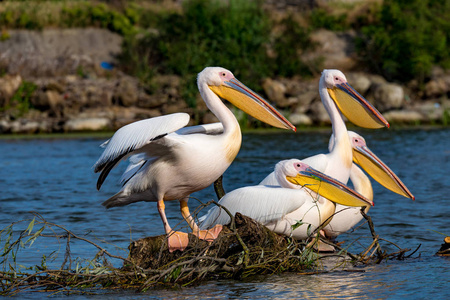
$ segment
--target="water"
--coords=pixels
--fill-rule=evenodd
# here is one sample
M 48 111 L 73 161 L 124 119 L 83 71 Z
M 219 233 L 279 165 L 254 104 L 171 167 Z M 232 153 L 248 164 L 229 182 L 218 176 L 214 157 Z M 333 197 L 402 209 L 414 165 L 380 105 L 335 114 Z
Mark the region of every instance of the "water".
M 423 129 L 391 130 L 357 131 L 365 137 L 370 149 L 394 170 L 417 198 L 414 202 L 391 192 L 374 182 L 374 196 L 375 206 L 370 212 L 378 235 L 402 247 L 414 249 L 421 243 L 420 250 L 410 259 L 403 261 L 392 260 L 378 265 L 364 268 L 365 272 L 352 273 L 340 272 L 308 276 L 289 274 L 273 276 L 262 276 L 241 281 L 227 280 L 206 283 L 194 288 L 186 288 L 179 291 L 152 291 L 147 294 L 137 294 L 132 291 L 110 292 L 95 295 L 88 298 L 110 298 L 141 299 L 150 296 L 160 298 L 259 298 L 263 297 L 280 298 L 295 298 L 396 299 L 433 298 L 442 299 L 450 297 L 450 259 L 434 255 L 445 237 L 435 231 L 450 235 L 450 188 L 448 175 L 450 171 L 450 129 Z M 113 253 L 126 257 L 126 248 L 131 240 L 164 233 L 155 203 L 138 203 L 121 208 L 106 210 L 99 204 L 119 190 L 118 182 L 123 166 L 113 171 L 99 192 L 95 188 L 97 175 L 93 173 L 92 166 L 101 153 L 99 145 L 104 139 L 90 138 L 56 139 L 0 139 L 0 186 L 2 190 L 0 198 L 0 229 L 14 222 L 32 218 L 30 211 L 38 212 L 48 221 L 65 227 L 74 233 L 99 243 Z M 227 191 L 243 186 L 256 184 L 270 172 L 277 161 L 284 159 L 305 157 L 326 151 L 330 130 L 316 132 L 299 132 L 295 134 L 275 133 L 244 134 L 242 150 L 233 164 L 224 175 L 224 186 Z M 58 249 L 61 256 L 54 262 L 60 264 L 65 248 L 65 240 L 58 241 L 48 238 L 39 238 L 31 248 L 25 250 L 20 256 L 20 263 L 27 265 L 39 264 L 43 254 L 47 255 Z M 340 236 L 338 240 L 350 242 L 360 237 L 360 244 L 356 243 L 353 247 L 355 253 L 370 242 L 370 235 L 366 227 L 362 227 L 354 232 Z M 75 242 L 71 249 L 73 257 L 92 258 L 96 251 L 93 247 L 85 243 Z M 177 202 L 168 202 L 166 209 L 171 225 L 182 225 Z M 193 195 L 204 202 L 216 198 L 213 189 L 209 188 Z M 20 298 L 39 299 L 43 294 L 25 293 Z M 189 205 L 193 211 L 198 204 L 196 199 L 191 199 Z M 387 246 L 386 250 L 395 251 L 395 246 Z M 29 223 L 23 222 L 22 229 Z

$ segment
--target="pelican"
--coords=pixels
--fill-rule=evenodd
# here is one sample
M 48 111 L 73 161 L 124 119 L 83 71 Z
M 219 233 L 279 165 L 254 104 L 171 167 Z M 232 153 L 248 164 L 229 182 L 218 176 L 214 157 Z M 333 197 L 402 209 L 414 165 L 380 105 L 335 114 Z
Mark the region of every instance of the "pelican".
M 341 112 L 353 123 L 361 127 L 370 128 L 376 128 L 389 127 L 389 124 L 383 116 L 365 99 L 349 85 L 345 76 L 340 70 L 329 70 L 325 69 L 322 73 L 319 83 L 319 93 L 323 104 L 331 119 L 334 142 L 334 147 L 326 154 L 319 154 L 302 160 L 317 170 L 341 182 L 346 183 L 349 179 L 352 162 L 352 153 L 350 141 L 345 123 L 343 118 Z M 273 172 L 259 184 L 268 185 L 276 185 L 277 181 Z
M 306 239 L 312 235 L 317 228 L 327 223 L 335 210 L 335 202 L 350 206 L 371 206 L 372 202 L 338 181 L 310 167 L 305 163 L 297 159 L 283 160 L 276 164 L 274 173 L 279 186 L 262 185 L 243 187 L 230 192 L 220 199 L 219 204 L 228 209 L 233 216 L 237 211 L 250 217 L 277 233 L 293 237 L 297 239 Z M 206 215 L 200 218 L 201 228 L 206 229 L 218 224 L 227 224 L 231 221 L 229 216 L 221 207 L 217 206 L 209 210 Z M 301 220 L 296 212 L 308 212 L 307 217 L 303 216 L 302 225 L 294 229 L 294 225 Z
M 197 82 L 199 91 L 208 108 L 219 120 L 223 128 L 221 132 L 207 133 L 204 126 L 183 127 L 189 123 L 189 115 L 185 113 L 178 113 L 134 122 L 119 129 L 110 140 L 104 143 L 105 150 L 93 167 L 95 172 L 101 172 L 97 184 L 98 190 L 109 173 L 120 161 L 130 158 L 130 163 L 121 180 L 123 186 L 121 190 L 102 204 L 107 208 L 122 206 L 141 201 L 157 202 L 157 206 L 168 240 L 169 251 L 182 250 L 187 246 L 188 240 L 187 233 L 172 230 L 166 218 L 164 201 L 179 200 L 181 213 L 195 234 L 202 238 L 215 238 L 222 227 L 215 228 L 212 232 L 199 231 L 191 215 L 187 204 L 189 195 L 194 192 L 206 188 L 225 172 L 235 158 L 240 148 L 242 136 L 239 125 L 234 115 L 219 98 L 226 99 L 239 108 L 256 118 L 270 125 L 281 128 L 295 130 L 295 127 L 263 99 L 235 78 L 231 71 L 218 67 L 208 67 L 198 74 Z
M 350 179 L 353 184 L 355 190 L 373 202 L 373 192 L 371 183 L 369 179 L 356 164 L 360 166 L 373 178 L 386 188 L 396 193 L 408 198 L 415 199 L 414 195 L 410 192 L 406 186 L 391 169 L 372 152 L 367 146 L 365 139 L 360 135 L 352 131 L 348 131 L 351 141 L 353 156 L 353 162 L 350 174 Z M 338 235 L 347 231 L 357 224 L 363 217 L 358 208 L 344 206 L 338 204 L 334 216 L 328 225 L 324 227 L 324 231 L 327 237 L 335 238 Z M 329 148 L 333 148 L 334 139 L 330 138 Z M 367 213 L 371 206 L 366 206 L 365 212 Z

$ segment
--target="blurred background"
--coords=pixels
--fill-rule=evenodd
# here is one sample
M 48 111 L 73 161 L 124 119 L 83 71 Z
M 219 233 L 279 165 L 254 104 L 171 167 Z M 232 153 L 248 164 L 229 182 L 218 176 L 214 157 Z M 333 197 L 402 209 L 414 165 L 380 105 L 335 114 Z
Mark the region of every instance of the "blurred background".
M 205 66 L 222 66 L 232 71 L 238 79 L 265 97 L 283 111 L 290 121 L 300 127 L 328 125 L 329 120 L 318 95 L 318 78 L 323 68 L 335 68 L 344 71 L 350 84 L 376 106 L 392 124 L 422 125 L 427 124 L 449 125 L 450 119 L 450 50 L 450 1 L 446 0 L 236 0 L 169 0 L 135 1 L 112 0 L 108 1 L 1 1 L 0 9 L 0 133 L 42 133 L 114 130 L 135 120 L 181 111 L 191 113 L 193 123 L 209 123 L 217 120 L 207 110 L 197 91 L 196 76 Z M 264 126 L 236 110 L 237 116 L 243 129 Z

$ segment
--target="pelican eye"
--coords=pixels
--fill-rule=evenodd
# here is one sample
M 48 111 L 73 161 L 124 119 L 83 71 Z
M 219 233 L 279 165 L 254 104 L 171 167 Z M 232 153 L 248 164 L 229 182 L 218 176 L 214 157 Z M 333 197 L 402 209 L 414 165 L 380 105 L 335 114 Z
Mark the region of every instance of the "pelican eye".
M 301 165 L 299 164 L 295 165 L 298 167 L 301 167 Z
M 224 77 L 226 76 L 226 73 L 225 74 L 224 72 L 220 74 Z

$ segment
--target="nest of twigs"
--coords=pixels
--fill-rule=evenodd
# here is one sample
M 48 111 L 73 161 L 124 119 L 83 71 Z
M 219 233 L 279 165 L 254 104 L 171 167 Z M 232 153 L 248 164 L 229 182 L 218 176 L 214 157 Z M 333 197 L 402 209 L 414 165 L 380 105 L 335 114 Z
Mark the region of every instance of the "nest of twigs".
M 369 222 L 373 239 L 370 245 L 361 253 L 357 255 L 349 253 L 335 244 L 336 252 L 325 254 L 315 252 L 315 244 L 319 239 L 319 234 L 307 242 L 296 241 L 288 237 L 275 234 L 262 225 L 247 217 L 237 214 L 232 220 L 231 225 L 225 226 L 217 239 L 212 242 L 197 239 L 195 235 L 190 235 L 189 246 L 183 251 L 168 252 L 166 235 L 145 238 L 132 242 L 129 247 L 129 254 L 126 258 L 111 254 L 103 247 L 58 225 L 46 221 L 40 215 L 36 216 L 17 238 L 13 238 L 13 224 L 0 231 L 0 244 L 3 248 L 0 276 L 0 295 L 14 295 L 22 291 L 41 291 L 75 293 L 94 292 L 99 289 L 131 289 L 142 291 L 157 287 L 168 287 L 194 285 L 208 279 L 241 278 L 263 274 L 278 274 L 284 272 L 296 272 L 302 274 L 314 274 L 336 270 L 362 271 L 361 267 L 355 270 L 354 266 L 380 262 L 385 259 L 392 258 L 402 259 L 411 256 L 415 251 L 407 256 L 404 254 L 411 249 L 400 249 L 394 253 L 387 253 L 381 250 L 378 237 L 373 230 L 373 223 Z M 30 246 L 39 236 L 51 237 L 65 240 L 66 249 L 61 267 L 56 269 L 49 268 L 44 261 L 38 266 L 21 269 L 18 263 L 19 249 Z M 90 244 L 99 250 L 93 259 L 89 260 L 84 259 L 84 265 L 78 263 L 82 260 L 71 258 L 70 246 L 75 240 Z M 113 267 L 109 259 L 122 260 L 123 264 L 118 267 Z M 51 257 L 43 257 L 47 261 Z

